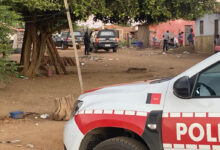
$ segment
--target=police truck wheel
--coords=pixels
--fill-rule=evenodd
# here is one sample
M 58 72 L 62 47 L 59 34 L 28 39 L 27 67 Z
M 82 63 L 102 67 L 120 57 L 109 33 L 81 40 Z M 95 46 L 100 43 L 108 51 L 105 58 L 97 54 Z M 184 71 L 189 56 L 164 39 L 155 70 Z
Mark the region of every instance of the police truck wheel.
M 94 150 L 147 150 L 147 148 L 140 142 L 134 139 L 126 137 L 117 137 L 115 138 L 109 139 L 103 142 L 102 142 L 95 147 Z

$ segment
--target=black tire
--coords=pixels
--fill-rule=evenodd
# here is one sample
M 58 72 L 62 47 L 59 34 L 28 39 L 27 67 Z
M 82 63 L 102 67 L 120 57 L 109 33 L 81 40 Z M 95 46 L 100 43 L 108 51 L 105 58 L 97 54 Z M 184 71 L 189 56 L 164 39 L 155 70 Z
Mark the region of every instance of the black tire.
M 144 144 L 143 144 L 140 142 L 132 138 L 124 137 L 115 137 L 117 138 L 112 138 L 107 140 L 103 142 L 102 142 L 95 147 L 94 150 L 147 150 L 147 149 Z
M 93 47 L 91 45 L 90 50 L 90 52 L 93 52 Z
M 113 48 L 113 52 L 117 52 L 117 48 Z
M 98 141 L 103 141 L 105 139 L 102 134 L 94 133 L 95 134 L 90 134 L 88 135 L 83 139 L 79 150 L 93 150 L 95 146 L 100 142 Z

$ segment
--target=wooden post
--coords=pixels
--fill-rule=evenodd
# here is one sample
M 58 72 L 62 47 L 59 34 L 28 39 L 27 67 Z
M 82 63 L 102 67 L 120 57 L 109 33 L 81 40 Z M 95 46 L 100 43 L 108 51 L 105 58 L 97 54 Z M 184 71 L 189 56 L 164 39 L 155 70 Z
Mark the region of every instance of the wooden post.
M 72 22 L 71 18 L 68 4 L 67 0 L 64 0 L 65 7 L 67 11 L 68 12 L 66 12 L 69 25 L 71 35 L 72 39 L 73 46 L 75 54 L 75 56 L 77 67 L 78 76 L 81 90 L 81 92 L 82 94 L 84 90 L 83 86 L 83 82 L 81 72 L 79 60 L 78 54 L 76 46 L 74 33 L 73 31 Z

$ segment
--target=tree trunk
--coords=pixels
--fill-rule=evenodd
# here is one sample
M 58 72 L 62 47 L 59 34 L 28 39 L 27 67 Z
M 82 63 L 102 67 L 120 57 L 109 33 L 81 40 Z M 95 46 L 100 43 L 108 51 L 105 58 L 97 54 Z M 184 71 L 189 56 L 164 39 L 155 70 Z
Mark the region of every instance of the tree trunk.
M 40 70 L 41 62 L 44 56 L 46 51 L 46 47 L 48 47 L 48 48 L 50 55 L 49 55 L 55 63 L 54 64 L 55 69 L 57 74 L 61 74 L 66 73 L 66 69 L 61 60 L 58 52 L 52 39 L 52 35 L 48 32 L 48 28 L 46 27 L 33 22 L 31 22 L 25 24 L 25 30 L 22 47 L 22 51 L 21 56 L 20 63 L 23 67 L 22 74 L 29 77 L 35 76 L 36 74 L 40 73 Z
M 71 114 L 73 110 L 74 100 L 73 96 L 70 95 L 65 97 L 60 98 L 56 98 L 55 101 L 55 107 L 56 107 L 55 111 L 53 115 L 53 119 L 58 121 L 62 121 L 62 120 L 66 121 L 70 119 L 71 118 Z
M 143 25 L 138 26 L 138 34 L 137 32 L 138 36 L 138 40 L 142 42 L 144 46 L 145 47 L 149 47 L 150 33 L 149 29 L 149 25 L 145 24 Z

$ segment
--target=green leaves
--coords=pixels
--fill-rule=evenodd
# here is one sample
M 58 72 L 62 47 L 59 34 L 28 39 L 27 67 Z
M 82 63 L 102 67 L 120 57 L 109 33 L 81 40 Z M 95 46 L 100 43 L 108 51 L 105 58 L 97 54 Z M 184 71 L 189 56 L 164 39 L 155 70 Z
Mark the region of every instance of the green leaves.
M 103 12 L 97 12 L 95 13 L 98 19 L 106 21 L 115 22 L 115 23 L 128 20 L 133 20 L 141 22 L 145 22 L 149 24 L 162 22 L 165 21 L 172 19 L 177 19 L 181 18 L 185 19 L 190 20 L 200 17 L 206 13 L 213 11 L 215 4 L 216 6 L 215 0 L 160 0 L 105 0 L 106 4 L 106 9 L 108 13 L 107 15 L 102 13 Z
M 9 81 L 9 76 L 17 74 L 16 69 L 17 71 L 17 65 L 13 62 L 9 61 L 8 57 L 10 54 L 12 50 L 12 47 L 10 39 L 10 35 L 12 35 L 12 30 L 11 32 L 10 26 L 16 24 L 17 22 L 16 20 L 18 16 L 15 13 L 15 12 L 8 10 L 11 8 L 7 6 L 0 6 L 0 81 L 7 82 Z
M 14 7 L 18 7 L 14 9 L 16 9 L 16 10 L 21 12 L 24 7 L 26 10 L 27 12 L 27 10 L 31 12 L 33 12 L 37 10 L 46 11 L 51 10 L 49 11 L 59 10 L 61 9 L 63 5 L 63 1 L 61 0 L 9 0 L 11 4 L 13 4 Z M 18 5 L 19 7 L 20 5 L 20 11 L 19 9 Z M 25 11 L 24 9 L 23 11 Z

